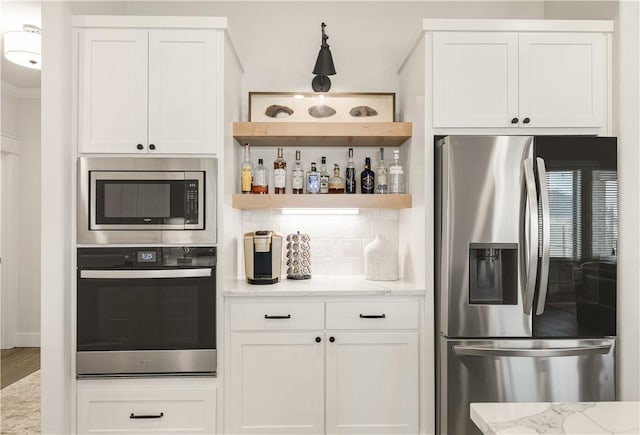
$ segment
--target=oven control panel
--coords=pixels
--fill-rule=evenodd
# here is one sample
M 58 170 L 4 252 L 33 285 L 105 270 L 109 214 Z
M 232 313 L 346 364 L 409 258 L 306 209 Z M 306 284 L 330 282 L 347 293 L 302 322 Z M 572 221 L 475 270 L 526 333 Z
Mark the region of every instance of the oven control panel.
M 206 267 L 214 267 L 216 263 L 216 247 L 97 247 L 95 248 L 78 248 L 77 267 L 81 269 L 142 269 Z

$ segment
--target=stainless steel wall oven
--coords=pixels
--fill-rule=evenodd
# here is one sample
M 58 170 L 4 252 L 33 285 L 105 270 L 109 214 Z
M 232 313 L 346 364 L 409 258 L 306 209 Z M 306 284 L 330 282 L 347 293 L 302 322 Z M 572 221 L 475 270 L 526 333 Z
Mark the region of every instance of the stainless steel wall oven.
M 212 244 L 216 242 L 216 158 L 149 158 L 131 157 L 121 158 L 83 157 L 79 159 L 78 186 L 78 243 L 83 244 L 145 244 L 149 243 L 166 244 Z
M 216 247 L 89 247 L 78 249 L 77 266 L 77 372 L 78 376 L 161 374 L 211 374 L 216 372 Z

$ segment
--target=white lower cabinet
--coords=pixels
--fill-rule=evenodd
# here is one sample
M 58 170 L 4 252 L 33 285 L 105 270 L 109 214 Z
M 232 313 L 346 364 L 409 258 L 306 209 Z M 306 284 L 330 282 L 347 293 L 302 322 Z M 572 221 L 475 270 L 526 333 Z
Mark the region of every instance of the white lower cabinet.
M 198 386 L 196 379 L 183 378 L 175 381 L 175 386 L 164 385 L 161 379 L 158 384 L 155 380 L 95 380 L 78 382 L 77 407 L 77 434 L 97 433 L 106 433 L 129 434 L 152 433 L 191 434 L 195 433 L 216 434 L 216 396 L 217 390 L 215 386 Z
M 326 304 L 326 325 L 317 321 L 318 317 L 324 319 L 325 303 L 299 304 L 284 300 L 280 303 L 231 303 L 229 308 L 231 329 L 226 390 L 225 433 L 294 434 L 414 434 L 419 432 L 419 385 L 418 302 L 384 303 L 330 302 Z M 314 314 L 313 321 L 303 322 L 295 317 L 303 306 L 305 315 Z M 272 313 L 278 313 L 279 318 L 263 323 Z M 248 331 L 248 325 L 255 325 L 256 330 Z

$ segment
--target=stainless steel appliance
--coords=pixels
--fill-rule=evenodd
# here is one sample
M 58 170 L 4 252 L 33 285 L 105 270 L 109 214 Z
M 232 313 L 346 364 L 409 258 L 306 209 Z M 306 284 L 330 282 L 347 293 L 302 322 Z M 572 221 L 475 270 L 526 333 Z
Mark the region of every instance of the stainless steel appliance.
M 617 201 L 616 138 L 573 136 L 510 137 L 448 136 L 438 140 L 436 146 L 436 314 L 439 334 L 437 354 L 437 425 L 440 434 L 466 434 L 481 433 L 469 419 L 469 404 L 473 402 L 568 401 L 615 400 L 616 271 Z
M 157 374 L 213 374 L 216 370 L 216 247 L 92 247 L 78 248 L 77 295 L 77 347 L 76 364 L 78 376 Z
M 261 231 L 249 232 L 244 235 L 244 257 L 246 278 L 248 283 L 253 284 L 273 284 L 280 281 L 282 254 L 282 235 L 272 231 L 259 230 Z
M 216 176 L 217 164 L 215 158 L 158 158 L 124 157 L 120 158 L 80 157 L 78 171 L 78 207 L 77 238 L 79 244 L 146 244 L 150 243 L 165 244 L 212 244 L 216 242 Z

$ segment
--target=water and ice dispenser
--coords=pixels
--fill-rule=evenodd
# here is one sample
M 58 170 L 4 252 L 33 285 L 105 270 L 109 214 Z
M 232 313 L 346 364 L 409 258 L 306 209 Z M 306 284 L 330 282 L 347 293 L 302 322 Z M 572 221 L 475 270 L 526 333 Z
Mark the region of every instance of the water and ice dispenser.
M 469 303 L 474 304 L 509 305 L 517 304 L 517 244 L 501 243 L 469 243 Z

